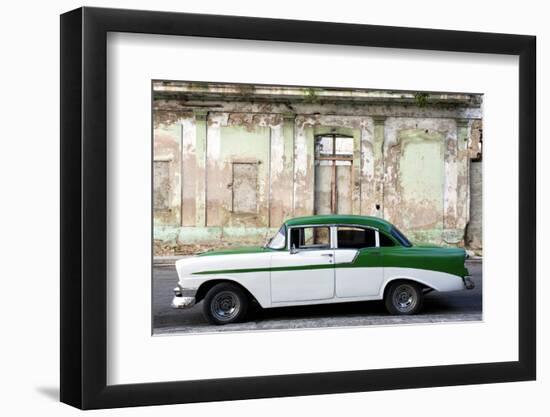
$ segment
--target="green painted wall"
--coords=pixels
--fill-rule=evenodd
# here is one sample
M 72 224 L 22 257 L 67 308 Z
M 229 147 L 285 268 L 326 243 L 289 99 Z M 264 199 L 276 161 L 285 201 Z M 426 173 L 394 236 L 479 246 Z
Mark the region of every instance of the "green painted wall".
M 207 189 L 206 193 L 207 207 L 207 226 L 243 227 L 261 225 L 267 225 L 269 188 L 269 173 L 270 131 L 268 127 L 252 126 L 220 126 L 219 143 L 208 143 L 207 158 Z M 254 164 L 257 170 L 256 193 L 255 197 L 257 208 L 256 212 L 238 212 L 233 209 L 239 206 L 233 199 L 252 198 L 254 196 L 238 194 L 237 189 L 233 187 L 235 181 L 233 163 L 245 163 Z M 210 147 L 217 147 L 211 150 Z
M 434 230 L 443 229 L 443 204 L 445 179 L 444 160 L 444 144 L 445 138 L 440 132 L 427 132 L 421 129 L 407 129 L 399 132 L 399 141 L 401 145 L 401 155 L 399 161 L 399 183 L 403 208 L 408 211 L 406 216 L 402 216 L 405 229 Z

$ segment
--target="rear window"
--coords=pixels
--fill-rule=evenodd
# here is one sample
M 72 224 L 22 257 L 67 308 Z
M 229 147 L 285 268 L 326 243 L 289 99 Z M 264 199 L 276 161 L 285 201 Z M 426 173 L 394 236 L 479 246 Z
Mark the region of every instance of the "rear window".
M 390 247 L 395 246 L 395 244 L 393 240 L 383 232 L 379 232 L 380 247 Z
M 360 228 L 356 227 L 342 227 L 337 227 L 338 248 L 357 249 L 372 247 L 375 247 L 376 245 L 375 231 L 371 229 Z
M 403 233 L 398 230 L 395 226 L 393 226 L 390 232 L 395 239 L 398 240 L 401 245 L 407 247 L 411 247 L 412 243 L 407 239 Z

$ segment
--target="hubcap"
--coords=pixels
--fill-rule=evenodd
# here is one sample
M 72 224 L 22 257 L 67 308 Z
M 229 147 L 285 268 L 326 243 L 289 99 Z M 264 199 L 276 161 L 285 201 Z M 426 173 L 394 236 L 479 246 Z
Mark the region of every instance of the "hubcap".
M 413 287 L 408 284 L 402 284 L 395 289 L 393 297 L 393 303 L 396 309 L 397 309 L 401 312 L 408 312 L 412 310 L 416 306 L 417 300 L 416 293 Z
M 218 320 L 223 321 L 228 321 L 234 318 L 239 313 L 240 309 L 240 302 L 238 298 L 234 293 L 228 291 L 224 291 L 219 293 L 212 299 L 210 307 L 212 313 Z

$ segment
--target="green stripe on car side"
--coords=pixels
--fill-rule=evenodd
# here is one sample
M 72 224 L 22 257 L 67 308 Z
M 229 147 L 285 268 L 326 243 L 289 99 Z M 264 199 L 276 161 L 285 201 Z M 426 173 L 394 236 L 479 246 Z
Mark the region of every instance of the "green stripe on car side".
M 269 272 L 282 271 L 311 270 L 325 269 L 334 268 L 335 264 L 318 264 L 314 265 L 306 265 L 283 267 L 268 267 L 258 268 L 236 269 L 215 270 L 209 271 L 201 271 L 192 273 L 192 275 L 199 275 L 222 274 L 232 274 L 243 273 L 262 272 L 271 271 Z M 345 264 L 338 264 L 337 266 L 343 265 Z
M 433 248 L 412 246 L 411 248 L 399 247 L 370 248 L 360 250 L 354 262 L 346 263 L 291 266 L 231 269 L 211 270 L 192 273 L 194 275 L 231 274 L 273 271 L 289 271 L 339 268 L 397 267 L 402 268 L 409 268 L 442 272 L 463 277 L 470 274 L 464 265 L 465 253 L 462 248 Z
M 233 248 L 217 250 L 209 251 L 198 254 L 197 256 L 203 257 L 206 256 L 231 255 L 240 254 L 250 254 L 257 253 L 272 252 L 273 250 L 269 248 L 263 247 L 240 247 L 236 248 Z

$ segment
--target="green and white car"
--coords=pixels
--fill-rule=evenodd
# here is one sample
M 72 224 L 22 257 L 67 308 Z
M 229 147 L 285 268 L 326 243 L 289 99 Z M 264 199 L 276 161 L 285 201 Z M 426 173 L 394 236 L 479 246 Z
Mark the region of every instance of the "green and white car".
M 255 302 L 264 308 L 372 300 L 384 300 L 387 310 L 392 314 L 415 314 L 421 309 L 424 293 L 431 291 L 451 291 L 474 288 L 465 264 L 466 255 L 464 249 L 413 245 L 394 225 L 380 218 L 348 215 L 320 215 L 290 219 L 285 222 L 275 236 L 263 247 L 258 247 L 213 251 L 176 261 L 176 268 L 179 279 L 172 303 L 174 308 L 188 308 L 202 301 L 204 316 L 213 324 L 225 324 L 244 320 L 250 302 Z

